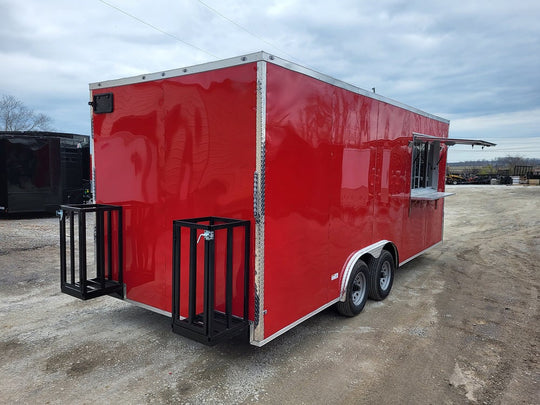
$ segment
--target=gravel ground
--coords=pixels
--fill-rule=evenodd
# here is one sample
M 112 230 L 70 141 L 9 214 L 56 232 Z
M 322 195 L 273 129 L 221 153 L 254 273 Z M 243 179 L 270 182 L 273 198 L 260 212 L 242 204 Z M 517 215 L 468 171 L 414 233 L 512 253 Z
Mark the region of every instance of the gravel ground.
M 237 339 L 209 348 L 172 333 L 168 318 L 108 296 L 83 302 L 59 292 L 58 220 L 49 217 L 0 220 L 0 403 L 65 403 L 74 404 L 107 403 L 280 403 L 307 404 L 317 403 L 392 404 L 537 404 L 540 397 L 538 360 L 539 326 L 538 301 L 540 258 L 540 187 L 504 186 L 454 186 L 447 189 L 458 194 L 446 199 L 445 243 L 403 266 L 396 275 L 392 294 L 383 302 L 368 302 L 363 313 L 354 318 L 343 318 L 330 309 L 314 317 L 259 349 Z

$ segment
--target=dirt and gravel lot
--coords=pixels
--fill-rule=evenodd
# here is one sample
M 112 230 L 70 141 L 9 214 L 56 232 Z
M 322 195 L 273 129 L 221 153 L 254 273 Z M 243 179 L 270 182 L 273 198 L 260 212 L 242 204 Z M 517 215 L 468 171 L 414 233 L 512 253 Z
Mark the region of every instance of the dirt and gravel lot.
M 107 296 L 84 302 L 59 293 L 58 219 L 54 218 L 0 219 L 0 403 L 193 403 L 259 403 L 450 404 L 535 404 L 539 402 L 539 327 L 538 300 L 540 260 L 540 187 L 504 186 L 448 187 L 457 194 L 446 199 L 445 243 L 404 266 L 397 273 L 391 297 L 382 302 L 368 302 L 363 313 L 354 318 L 344 318 L 328 309 L 259 349 L 237 340 L 209 348 L 171 333 L 169 318 Z

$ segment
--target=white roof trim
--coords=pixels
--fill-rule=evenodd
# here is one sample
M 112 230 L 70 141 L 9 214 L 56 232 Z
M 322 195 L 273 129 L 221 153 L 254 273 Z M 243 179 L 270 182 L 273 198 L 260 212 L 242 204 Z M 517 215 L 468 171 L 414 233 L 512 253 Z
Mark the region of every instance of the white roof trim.
M 139 75 L 120 79 L 91 83 L 89 86 L 90 90 L 94 90 L 102 88 L 107 88 L 131 84 L 164 79 L 235 66 L 261 61 L 265 61 L 302 74 L 350 91 L 412 112 L 444 123 L 449 124 L 449 120 L 440 117 L 415 108 L 394 100 L 360 88 L 329 76 L 286 60 L 274 56 L 263 51 L 245 55 L 183 68 Z

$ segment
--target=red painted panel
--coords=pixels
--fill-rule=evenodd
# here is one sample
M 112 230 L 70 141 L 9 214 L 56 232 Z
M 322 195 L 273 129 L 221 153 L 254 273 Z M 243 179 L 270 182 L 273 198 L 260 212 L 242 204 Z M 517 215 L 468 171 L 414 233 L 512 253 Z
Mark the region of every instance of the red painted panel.
M 340 273 L 350 253 L 383 239 L 392 240 L 398 247 L 402 261 L 439 240 L 437 231 L 426 231 L 427 221 L 440 229 L 442 211 L 423 206 L 409 208 L 411 165 L 411 149 L 409 145 L 413 131 L 447 137 L 448 125 L 382 102 L 362 96 L 269 63 L 267 69 L 266 200 L 265 265 L 265 337 L 269 336 L 339 296 L 341 279 L 331 280 L 333 273 Z
M 408 145 L 412 135 L 411 126 L 413 119 L 413 113 L 386 103 L 379 103 L 378 125 L 377 132 L 372 135 L 377 139 L 377 147 L 376 176 L 375 180 L 376 188 L 374 198 L 374 231 L 372 243 L 382 240 L 388 240 L 394 242 L 399 247 L 402 241 L 403 214 L 408 208 L 410 188 L 409 183 L 411 161 L 410 152 Z
M 341 100 L 335 88 L 285 69 L 269 64 L 267 68 L 266 193 L 265 255 L 265 284 L 264 305 L 267 312 L 265 316 L 265 336 L 271 335 L 327 302 L 327 293 L 331 272 L 328 263 L 328 236 L 330 216 L 330 204 L 332 193 L 339 192 L 333 177 L 341 163 L 332 146 L 333 137 L 337 132 L 332 129 L 333 115 L 332 100 Z M 337 126 L 346 122 L 341 120 Z
M 410 210 L 403 210 L 402 244 L 399 247 L 400 261 L 403 261 L 423 251 L 442 240 L 443 206 L 445 201 L 439 200 L 436 204 L 423 201 L 412 201 Z M 421 116 L 415 114 L 414 122 L 411 128 L 411 132 L 427 134 L 443 138 L 447 138 L 449 128 L 448 124 Z M 446 159 L 446 147 L 443 147 L 443 156 L 439 163 L 439 173 L 438 190 L 444 192 Z M 407 189 L 410 189 L 411 175 L 411 162 L 407 166 Z M 411 152 L 409 148 L 409 160 Z
M 163 80 L 102 89 L 93 93 L 113 92 L 114 96 L 114 113 L 93 115 L 97 202 L 124 205 L 125 282 L 127 289 L 127 298 L 166 311 L 171 311 L 172 220 L 205 216 L 219 216 L 253 220 L 253 173 L 255 169 L 255 153 L 256 63 Z M 235 300 L 235 308 L 242 298 L 238 296 Z

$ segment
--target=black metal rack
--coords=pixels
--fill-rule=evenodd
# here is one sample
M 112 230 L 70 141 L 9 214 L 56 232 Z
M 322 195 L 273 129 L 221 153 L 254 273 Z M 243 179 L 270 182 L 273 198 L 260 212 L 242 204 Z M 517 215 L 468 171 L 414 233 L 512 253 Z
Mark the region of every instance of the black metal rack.
M 173 294 L 172 327 L 174 332 L 206 344 L 212 345 L 220 341 L 247 331 L 249 327 L 248 313 L 249 303 L 250 230 L 250 221 L 216 217 L 197 218 L 173 221 Z M 243 261 L 243 317 L 233 315 L 233 246 L 235 234 L 234 228 L 244 228 Z M 188 309 L 186 318 L 180 315 L 181 242 L 182 227 L 189 229 L 189 262 L 187 279 L 189 284 Z M 221 234 L 226 234 L 225 283 L 225 311 L 216 311 L 216 238 L 221 242 Z M 203 311 L 198 313 L 197 308 L 197 244 L 204 237 Z
M 60 256 L 61 278 L 61 291 L 72 296 L 85 300 L 104 295 L 112 295 L 123 299 L 123 254 L 122 221 L 122 207 L 98 204 L 88 205 L 61 205 L 58 213 L 60 221 Z M 89 278 L 87 260 L 87 242 L 86 237 L 87 213 L 95 213 L 95 268 L 93 273 L 94 277 Z M 66 240 L 66 223 L 69 223 L 69 246 Z M 77 232 L 75 232 L 76 225 L 75 218 L 77 216 Z M 68 273 L 68 251 L 69 253 L 69 276 Z

